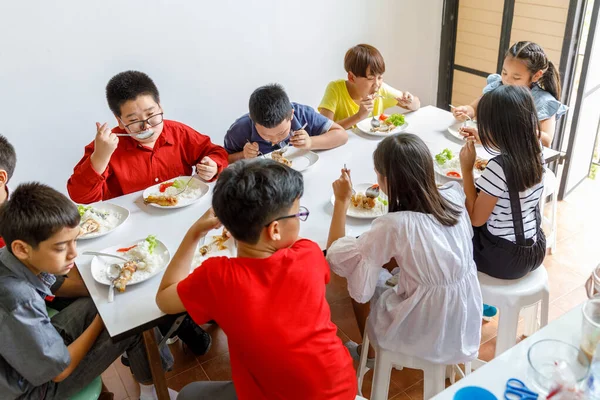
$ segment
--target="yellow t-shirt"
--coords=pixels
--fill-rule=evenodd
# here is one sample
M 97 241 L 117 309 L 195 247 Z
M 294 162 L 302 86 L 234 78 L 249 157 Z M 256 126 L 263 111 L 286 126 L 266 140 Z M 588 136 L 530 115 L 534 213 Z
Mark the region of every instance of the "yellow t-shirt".
M 318 109 L 326 109 L 334 113 L 333 120 L 337 122 L 356 114 L 359 110 L 359 106 L 351 97 L 347 89 L 346 82 L 343 78 L 329 83 L 327 87 Z M 374 107 L 371 115 L 380 115 L 387 109 L 397 104 L 396 98 L 400 96 L 401 92 L 384 83 L 383 83 L 378 92 L 383 98 L 376 98 L 374 102 Z

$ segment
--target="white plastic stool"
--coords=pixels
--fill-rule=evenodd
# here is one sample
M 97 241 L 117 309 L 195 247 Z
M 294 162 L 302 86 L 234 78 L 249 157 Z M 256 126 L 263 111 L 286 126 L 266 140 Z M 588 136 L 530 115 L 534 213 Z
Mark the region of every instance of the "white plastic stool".
M 540 198 L 540 210 L 543 221 L 548 219 L 544 218 L 544 211 L 546 199 L 550 196 L 552 209 L 551 215 L 551 219 L 549 222 L 551 229 L 546 235 L 547 243 L 547 247 L 550 253 L 553 254 L 556 247 L 557 237 L 557 207 L 558 201 L 557 197 L 558 193 L 558 180 L 555 174 L 549 169 L 545 167 L 544 183 L 544 187 L 542 195 Z
M 517 329 L 520 310 L 527 308 L 524 314 L 525 320 L 525 335 L 529 336 L 538 329 L 537 320 L 538 303 L 541 303 L 541 328 L 548 324 L 549 302 L 548 276 L 546 268 L 542 265 L 521 279 L 513 280 L 496 279 L 478 271 L 478 276 L 484 303 L 498 308 L 500 313 L 498 327 L 498 333 L 495 354 L 495 358 L 516 344 Z
M 371 400 L 386 400 L 388 397 L 391 371 L 394 366 L 423 370 L 424 374 L 424 399 L 430 399 L 445 389 L 445 382 L 447 369 L 447 365 L 431 363 L 425 360 L 380 348 L 374 340 L 372 344 L 376 352 L 373 381 L 371 391 Z M 357 374 L 358 380 L 358 394 L 362 396 L 362 388 L 364 375 L 368 370 L 366 367 L 369 344 L 369 339 L 366 327 L 363 337 L 363 345 Z M 455 366 L 451 366 L 450 378 L 452 383 L 454 383 L 454 378 Z M 466 376 L 471 372 L 471 364 L 466 362 L 465 367 Z

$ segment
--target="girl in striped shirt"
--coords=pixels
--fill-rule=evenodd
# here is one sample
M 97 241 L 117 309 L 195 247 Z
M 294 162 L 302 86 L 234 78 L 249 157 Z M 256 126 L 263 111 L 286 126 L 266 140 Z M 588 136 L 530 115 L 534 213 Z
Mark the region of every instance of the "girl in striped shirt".
M 473 138 L 469 140 L 460 153 L 461 168 L 463 175 L 467 209 L 474 227 L 474 258 L 479 271 L 500 279 L 519 279 L 541 265 L 545 256 L 546 240 L 541 228 L 540 201 L 543 191 L 543 180 L 542 149 L 540 141 L 540 126 L 533 98 L 525 86 L 500 86 L 482 97 L 477 108 L 480 141 L 488 152 L 499 154 L 490 160 L 480 179 L 474 184 L 473 168 L 476 157 Z

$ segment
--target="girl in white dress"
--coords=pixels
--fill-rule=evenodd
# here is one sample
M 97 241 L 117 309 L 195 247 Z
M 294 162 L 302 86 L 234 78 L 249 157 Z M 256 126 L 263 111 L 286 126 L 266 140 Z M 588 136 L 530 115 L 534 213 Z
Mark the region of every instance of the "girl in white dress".
M 345 236 L 346 213 L 352 194 L 350 171 L 343 170 L 340 178 L 333 183 L 335 198 L 334 213 L 329 235 L 327 257 L 333 272 L 347 279 L 349 292 L 353 300 L 359 328 L 363 329 L 367 314 L 369 338 L 383 348 L 441 364 L 454 364 L 467 362 L 476 358 L 480 344 L 482 300 L 473 254 L 471 222 L 464 206 L 465 196 L 459 184 L 454 181 L 438 189 L 435 182 L 433 160 L 428 148 L 418 136 L 411 134 L 400 134 L 388 137 L 379 144 L 374 154 L 375 171 L 381 190 L 388 196 L 389 213 L 375 220 L 370 230 L 357 238 Z M 368 312 L 368 303 L 375 291 L 382 267 L 387 264 L 399 266 L 398 284 L 384 291 Z M 354 343 L 348 343 L 349 348 L 355 357 L 359 354 Z

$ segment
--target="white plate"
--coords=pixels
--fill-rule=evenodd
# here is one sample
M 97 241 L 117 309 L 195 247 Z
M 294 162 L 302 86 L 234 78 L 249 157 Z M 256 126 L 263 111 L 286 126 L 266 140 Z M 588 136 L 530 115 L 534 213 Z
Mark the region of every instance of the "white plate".
M 357 128 L 364 133 L 372 136 L 381 137 L 386 137 L 398 133 L 402 132 L 406 130 L 408 126 L 408 122 L 406 122 L 401 126 L 397 127 L 391 131 L 387 132 L 370 132 L 371 126 L 370 121 L 372 120 L 372 116 L 361 121 L 357 124 Z
M 119 219 L 119 223 L 115 226 L 105 231 L 101 232 L 95 232 L 78 237 L 77 240 L 84 240 L 97 238 L 108 234 L 115 230 L 127 220 L 130 214 L 130 212 L 127 208 L 120 206 L 114 204 L 102 202 L 83 206 L 90 206 L 97 210 L 104 211 L 109 211 L 115 214 Z M 80 224 L 86 221 L 82 220 Z
M 384 212 L 382 212 L 375 209 L 371 210 L 353 207 L 352 203 L 350 204 L 346 214 L 347 216 L 360 219 L 373 219 L 381 216 L 387 214 L 387 205 L 384 205 L 377 200 L 378 204 L 382 204 Z M 354 190 L 358 193 L 364 193 L 367 188 L 371 187 L 374 183 L 361 183 L 353 186 Z M 335 203 L 335 195 L 332 195 L 331 200 L 332 205 L 336 204 Z
M 179 200 L 177 205 L 173 206 L 161 206 L 157 204 L 149 204 L 149 205 L 157 208 L 174 209 L 185 207 L 190 205 L 200 200 L 203 196 L 207 194 L 209 190 L 209 186 L 198 178 L 194 177 L 190 183 L 187 191 L 180 195 L 178 195 Z M 184 181 L 187 183 L 190 178 L 189 176 L 181 176 L 160 183 L 150 187 L 143 191 L 143 197 L 144 199 L 151 195 L 162 195 L 165 193 L 160 193 L 159 188 L 162 183 L 169 182 L 179 179 Z M 196 196 L 190 198 L 182 197 L 191 189 L 199 189 Z
M 463 124 L 463 122 L 458 122 L 448 127 L 448 132 L 449 134 L 464 143 L 465 139 L 462 135 L 461 135 L 459 131 Z M 477 123 L 474 121 L 466 121 L 467 125 L 467 126 L 477 128 Z M 476 143 L 476 146 L 481 146 L 481 144 Z
M 307 169 L 313 165 L 319 160 L 319 156 L 315 153 L 311 151 L 303 149 L 299 149 L 289 146 L 284 155 L 285 158 L 292 162 L 291 168 L 301 172 Z M 271 159 L 271 153 L 265 154 L 265 158 Z
M 160 265 L 162 266 L 151 272 L 141 271 L 135 272 L 131 281 L 126 284 L 128 286 L 148 280 L 165 270 L 171 258 L 169 251 L 163 242 L 157 239 L 157 244 L 154 250 L 155 254 L 159 256 L 161 260 Z M 109 266 L 116 263 L 122 264 L 122 261 L 115 258 L 102 256 L 94 256 L 91 262 L 91 272 L 94 279 L 99 283 L 105 285 L 110 285 L 110 281 L 106 275 L 106 271 Z M 145 238 L 126 244 L 122 244 L 117 246 L 113 246 L 102 250 L 100 252 L 122 256 L 123 254 L 116 251 L 120 248 L 124 248 L 132 246 L 144 240 Z
M 211 231 L 207 234 L 205 238 L 199 244 L 197 248 L 192 261 L 191 272 L 198 267 L 206 260 L 210 258 L 220 256 L 233 257 L 237 257 L 237 248 L 235 239 L 230 238 L 223 244 L 228 248 L 223 250 L 219 250 L 215 247 L 208 253 L 204 257 L 200 254 L 199 250 L 203 245 L 207 245 L 212 242 L 214 238 L 222 235 L 223 228 L 219 228 Z
M 460 168 L 456 169 L 457 168 L 451 169 L 443 169 L 434 159 L 434 169 L 437 174 L 448 179 L 457 181 L 461 181 L 463 180 L 462 175 Z M 476 180 L 480 178 L 482 173 L 482 171 L 477 170 L 479 169 L 474 168 L 473 170 L 474 176 L 474 180 Z M 458 172 L 461 176 L 460 178 L 448 176 L 445 174 L 451 171 L 453 171 Z

